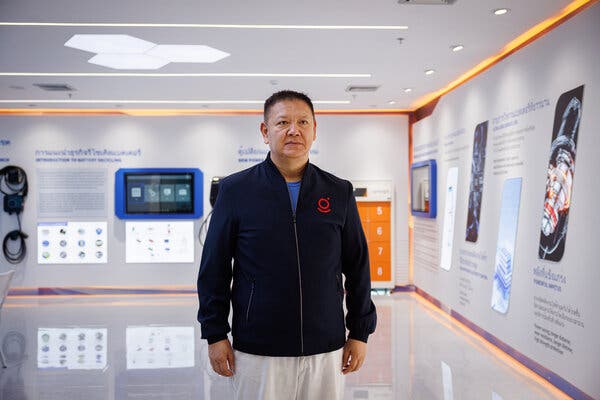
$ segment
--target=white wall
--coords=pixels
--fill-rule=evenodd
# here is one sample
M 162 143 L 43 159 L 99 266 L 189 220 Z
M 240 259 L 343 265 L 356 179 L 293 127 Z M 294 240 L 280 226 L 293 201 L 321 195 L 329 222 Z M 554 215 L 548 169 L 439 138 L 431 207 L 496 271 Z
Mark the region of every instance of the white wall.
M 598 105 L 600 101 L 600 46 L 600 4 L 596 4 L 442 98 L 431 116 L 414 125 L 415 161 L 432 158 L 438 161 L 438 216 L 436 220 L 415 219 L 415 284 L 476 324 L 594 398 L 600 398 L 600 348 L 597 344 L 597 333 L 600 329 L 600 293 L 596 288 L 600 275 L 595 247 L 600 241 L 600 217 L 598 211 L 597 163 L 600 146 Z M 549 156 L 557 101 L 560 95 L 583 84 L 583 110 L 578 136 L 575 173 L 564 256 L 557 262 L 538 259 L 538 252 Z M 522 188 L 509 309 L 505 315 L 490 308 L 502 190 L 505 179 L 522 176 Z M 474 131 L 476 124 L 489 119 L 479 237 L 476 243 L 466 242 L 465 236 Z M 458 166 L 458 184 L 452 267 L 448 272 L 439 267 L 440 247 L 443 227 L 447 170 Z M 540 276 L 540 270 L 553 273 L 556 279 Z M 504 122 L 515 123 L 509 127 L 501 127 Z M 554 284 L 554 288 L 544 287 L 543 283 Z M 526 107 L 526 112 L 510 113 Z
M 13 286 L 22 287 L 121 286 L 130 287 L 172 285 L 194 285 L 201 253 L 200 244 L 195 244 L 195 263 L 177 264 L 125 264 L 125 223 L 114 216 L 114 172 L 119 168 L 146 167 L 198 167 L 204 172 L 205 214 L 210 211 L 208 196 L 211 177 L 226 175 L 253 165 L 256 162 L 239 162 L 240 158 L 264 159 L 264 154 L 248 155 L 248 149 L 265 150 L 259 131 L 260 116 L 131 117 L 107 116 L 39 117 L 1 116 L 0 121 L 0 167 L 11 164 L 23 167 L 29 175 L 30 189 L 22 216 L 23 231 L 29 234 L 27 258 L 17 268 Z M 396 263 L 401 269 L 400 276 L 407 276 L 407 217 L 406 209 L 408 125 L 406 116 L 324 116 L 317 116 L 318 127 L 312 162 L 341 177 L 358 180 L 392 180 L 395 187 L 397 203 L 396 212 Z M 38 171 L 52 168 L 105 170 L 107 174 L 106 191 L 107 207 L 103 217 L 77 217 L 77 221 L 108 220 L 108 264 L 90 265 L 37 265 L 37 222 L 62 221 L 66 218 L 38 218 Z M 76 150 L 89 148 L 115 150 L 139 150 L 139 156 L 123 156 L 119 162 L 90 161 L 84 156 L 82 161 L 54 162 L 36 160 L 36 150 Z M 16 227 L 16 218 L 0 212 L 0 237 Z M 1 270 L 11 267 L 1 256 Z M 195 232 L 200 226 L 200 221 L 196 221 Z M 397 284 L 408 283 L 405 279 Z

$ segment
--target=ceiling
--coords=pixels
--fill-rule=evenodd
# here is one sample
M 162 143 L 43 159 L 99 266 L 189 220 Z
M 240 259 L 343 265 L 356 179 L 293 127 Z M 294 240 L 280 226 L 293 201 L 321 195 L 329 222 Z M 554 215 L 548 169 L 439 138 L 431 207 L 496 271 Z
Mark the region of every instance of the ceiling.
M 315 101 L 334 102 L 317 104 L 317 108 L 334 110 L 381 109 L 412 109 L 423 96 L 442 88 L 487 58 L 499 53 L 508 42 L 542 21 L 557 14 L 569 4 L 571 0 L 457 0 L 450 5 L 399 4 L 398 0 L 313 0 L 293 1 L 258 0 L 252 1 L 212 0 L 106 0 L 93 2 L 88 0 L 0 0 L 0 109 L 47 108 L 100 109 L 260 109 L 264 99 L 276 90 L 291 89 L 307 92 Z M 157 70 L 119 70 L 88 63 L 93 53 L 66 47 L 65 43 L 75 34 L 125 34 L 158 44 L 207 45 L 229 53 L 229 57 L 214 63 L 170 63 Z M 205 27 L 209 24 L 233 25 L 358 26 L 379 28 L 339 29 L 262 28 L 243 26 Z M 51 92 L 40 89 L 35 83 L 67 84 L 75 90 L 67 92 Z M 353 94 L 345 90 L 350 85 L 380 86 L 375 92 Z M 355 74 L 368 76 L 288 76 L 284 74 Z M 491 10 L 502 7 L 511 9 L 506 15 L 495 16 Z M 257 76 L 210 76 L 201 74 L 261 74 Z M 458 52 L 451 51 L 451 45 L 462 44 L 464 49 Z M 166 26 L 130 26 L 133 24 L 175 24 Z M 127 24 L 123 26 L 88 26 L 100 24 Z M 437 72 L 426 76 L 424 71 L 430 68 Z M 141 76 L 114 76 L 120 72 Z M 61 76 L 51 75 L 58 73 L 81 74 Z M 40 23 L 63 23 L 40 27 Z M 85 76 L 89 73 L 107 74 L 100 76 Z M 47 76 L 32 76 L 40 73 L 51 74 Z M 30 25 L 17 25 L 13 23 L 35 23 Z M 182 28 L 179 24 L 194 24 Z M 84 24 L 72 26 L 65 23 Z

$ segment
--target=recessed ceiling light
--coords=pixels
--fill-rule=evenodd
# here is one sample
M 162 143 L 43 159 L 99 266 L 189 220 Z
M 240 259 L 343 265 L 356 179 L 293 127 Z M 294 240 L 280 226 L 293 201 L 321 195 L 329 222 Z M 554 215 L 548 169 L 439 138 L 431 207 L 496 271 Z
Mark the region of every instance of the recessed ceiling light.
M 396 101 L 392 100 L 391 100 L 387 102 L 389 103 L 388 104 L 392 105 L 396 104 Z
M 450 47 L 453 52 L 457 52 L 460 51 L 464 49 L 464 46 L 462 45 L 454 45 Z
M 220 50 L 204 45 L 157 45 L 145 53 L 146 55 L 158 57 L 173 62 L 196 63 L 213 63 L 229 56 L 230 54 Z
M 507 13 L 508 13 L 509 9 L 507 8 L 500 8 L 498 9 L 494 9 L 493 12 L 496 15 L 503 15 Z
M 427 69 L 426 71 L 425 69 L 425 74 L 427 75 L 431 75 L 435 73 L 435 70 L 431 69 Z
M 404 91 L 406 93 L 410 93 L 412 90 L 412 88 L 405 88 Z
M 169 61 L 164 59 L 143 54 L 98 54 L 87 61 L 90 63 L 114 69 L 121 69 L 140 70 L 138 69 L 149 70 L 158 69 L 170 63 Z
M 141 54 L 153 48 L 156 44 L 132 36 L 119 34 L 75 34 L 64 44 L 64 46 L 95 53 L 134 53 Z

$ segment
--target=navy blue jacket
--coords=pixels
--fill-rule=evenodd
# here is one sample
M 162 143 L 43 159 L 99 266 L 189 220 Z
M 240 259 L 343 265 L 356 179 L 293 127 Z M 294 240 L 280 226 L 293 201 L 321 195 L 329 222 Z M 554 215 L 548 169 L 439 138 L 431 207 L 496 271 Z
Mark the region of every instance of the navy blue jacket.
M 198 280 L 199 309 L 198 316 L 203 337 L 210 344 L 226 338 L 230 328 L 228 321 L 230 302 L 233 307 L 232 330 L 234 348 L 245 353 L 270 356 L 297 356 L 317 354 L 337 350 L 345 345 L 347 325 L 349 337 L 366 342 L 376 325 L 376 311 L 370 297 L 370 272 L 367 246 L 350 182 L 338 178 L 309 163 L 305 169 L 294 214 L 285 180 L 268 155 L 265 162 L 222 179 L 204 246 Z M 342 273 L 345 277 L 347 316 L 344 324 Z

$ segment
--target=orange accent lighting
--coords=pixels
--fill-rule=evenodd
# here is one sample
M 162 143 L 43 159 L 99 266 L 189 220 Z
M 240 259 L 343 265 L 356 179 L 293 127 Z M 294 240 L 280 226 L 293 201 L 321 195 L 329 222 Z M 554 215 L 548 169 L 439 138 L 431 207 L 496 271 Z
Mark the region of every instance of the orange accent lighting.
M 589 6 L 599 0 L 575 0 L 556 15 L 545 20 L 539 23 L 520 35 L 504 46 L 504 47 L 499 53 L 484 60 L 474 67 L 441 89 L 426 95 L 416 100 L 412 105 L 414 110 L 418 109 L 433 100 L 442 96 L 447 93 L 488 69 L 508 56 L 542 36 Z

